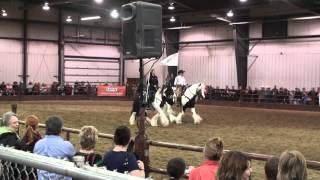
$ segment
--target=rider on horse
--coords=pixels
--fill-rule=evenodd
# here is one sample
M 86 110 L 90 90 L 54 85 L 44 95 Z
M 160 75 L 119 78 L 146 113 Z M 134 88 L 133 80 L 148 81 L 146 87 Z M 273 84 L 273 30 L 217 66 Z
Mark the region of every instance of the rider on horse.
M 177 103 L 178 101 L 177 105 L 181 105 L 181 97 L 185 89 L 187 84 L 184 76 L 183 76 L 185 71 L 183 70 L 179 70 L 178 72 L 178 76 L 176 76 L 174 83 L 175 87 L 176 85 L 176 89 Z

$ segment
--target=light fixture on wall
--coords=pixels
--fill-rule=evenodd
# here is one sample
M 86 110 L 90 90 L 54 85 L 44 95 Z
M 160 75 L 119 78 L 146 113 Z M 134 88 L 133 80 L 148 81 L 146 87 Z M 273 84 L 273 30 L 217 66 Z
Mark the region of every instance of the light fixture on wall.
M 168 8 L 170 10 L 174 10 L 175 8 L 173 4 L 175 3 L 171 2 L 170 1 Z
M 176 20 L 174 16 L 173 15 L 170 19 L 170 22 L 175 22 Z
M 4 17 L 6 17 L 8 15 L 6 11 L 7 10 L 2 9 L 1 11 L 1 15 Z
M 87 17 L 83 17 L 82 16 L 81 21 L 85 21 L 92 20 L 101 19 L 101 16 L 91 16 Z
M 67 16 L 66 21 L 67 22 L 69 23 L 73 21 L 72 20 L 71 16 Z
M 303 17 L 291 18 L 291 20 L 305 20 L 316 19 L 320 19 L 320 16 L 305 16 L 307 17 Z
M 50 10 L 50 7 L 48 2 L 45 2 L 42 8 L 42 9 L 46 11 Z
M 110 12 L 110 16 L 114 19 L 117 19 L 119 16 L 119 12 L 115 9 Z
M 233 11 L 231 10 L 227 12 L 227 16 L 229 17 L 233 17 L 234 15 Z
M 105 0 L 94 0 L 96 3 L 100 4 Z
M 240 0 L 240 2 L 243 2 L 241 3 L 246 2 L 247 2 L 247 0 Z

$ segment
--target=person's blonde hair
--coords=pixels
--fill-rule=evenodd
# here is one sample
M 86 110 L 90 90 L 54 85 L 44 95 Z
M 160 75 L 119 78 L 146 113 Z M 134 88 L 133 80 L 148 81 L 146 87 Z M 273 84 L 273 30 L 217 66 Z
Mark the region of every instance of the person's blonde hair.
M 96 143 L 98 139 L 98 130 L 93 126 L 83 126 L 80 131 L 79 138 L 80 136 L 80 145 L 82 149 L 90 150 L 95 148 Z
M 222 139 L 218 137 L 216 137 L 209 139 L 209 141 L 205 144 L 204 151 L 204 155 L 206 159 L 210 160 L 219 161 L 223 153 L 223 148 L 224 150 L 223 143 Z
M 279 162 L 278 171 L 277 180 L 307 180 L 307 170 L 306 161 L 303 155 L 298 151 L 294 151 L 286 151 L 281 154 Z

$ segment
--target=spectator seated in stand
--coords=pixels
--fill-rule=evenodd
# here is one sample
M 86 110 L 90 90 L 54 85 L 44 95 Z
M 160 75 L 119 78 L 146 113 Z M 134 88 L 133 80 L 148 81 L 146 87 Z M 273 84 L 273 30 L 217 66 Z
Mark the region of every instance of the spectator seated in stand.
M 216 179 L 219 180 L 250 180 L 251 172 L 252 172 L 250 159 L 244 154 L 240 152 L 236 151 L 229 151 L 223 155 L 221 161 L 220 160 L 220 165 L 218 170 Z
M 16 149 L 28 151 L 32 151 L 32 147 L 21 141 L 19 136 L 17 133 L 17 131 L 19 127 L 19 122 L 17 117 L 15 113 L 11 112 L 7 112 L 3 114 L 1 123 L 0 132 L 0 144 L 4 145 L 2 146 L 7 146 L 16 148 Z
M 102 163 L 102 156 L 99 154 L 95 153 L 95 146 L 98 139 L 98 130 L 93 126 L 83 126 L 80 131 L 79 137 L 80 139 L 80 150 L 74 155 L 77 156 L 84 156 L 85 158 L 85 163 L 87 163 L 91 166 L 98 165 L 101 163 Z
M 6 95 L 11 96 L 13 95 L 13 89 L 12 84 L 8 83 L 6 85 Z
M 278 171 L 277 180 L 307 180 L 307 168 L 306 161 L 303 155 L 298 151 L 286 151 L 282 153 L 279 160 Z
M 215 180 L 215 178 L 219 165 L 219 161 L 221 157 L 223 154 L 223 141 L 219 138 L 211 138 L 205 145 L 203 153 L 204 153 L 204 157 L 205 159 L 204 163 L 200 166 L 192 170 L 189 176 L 189 180 Z
M 169 177 L 169 180 L 180 180 L 183 176 L 185 174 L 186 166 L 185 161 L 181 158 L 174 158 L 170 160 L 169 161 L 167 165 L 167 173 Z
M 266 180 L 277 180 L 278 166 L 279 162 L 279 158 L 277 157 L 272 157 L 268 159 L 266 163 L 264 169 L 265 167 L 265 170 Z
M 26 90 L 25 94 L 28 95 L 32 95 L 33 89 L 33 84 L 31 81 L 27 84 L 26 89 Z
M 65 94 L 68 95 L 72 95 L 73 88 L 72 87 L 68 82 L 65 87 Z
M 63 119 L 60 117 L 56 116 L 52 116 L 47 118 L 46 125 L 46 136 L 35 144 L 34 151 L 35 154 L 41 155 L 58 159 L 63 159 L 71 161 L 75 153 L 75 150 L 73 145 L 68 141 L 64 141 L 62 137 L 60 135 L 62 130 L 63 124 Z M 41 180 L 54 179 L 58 179 L 71 180 L 72 178 L 57 174 L 38 169 L 38 179 Z
M 40 95 L 40 83 L 35 83 L 32 89 L 32 94 L 35 95 Z
M 49 88 L 47 84 L 46 83 L 42 83 L 40 89 L 40 94 L 43 95 L 48 95 L 49 93 Z
M 114 142 L 115 146 L 114 146 L 113 150 L 107 152 L 104 157 L 103 161 L 103 165 L 108 169 L 106 170 L 116 171 L 120 173 L 128 173 L 129 175 L 141 177 L 145 177 L 144 166 L 143 162 L 136 159 L 135 155 L 131 152 L 127 152 L 127 150 L 131 135 L 130 129 L 128 127 L 124 126 L 120 126 L 115 130 L 114 137 Z
M 2 95 L 6 95 L 6 86 L 5 82 L 2 82 L 0 85 L 0 93 L 1 97 Z
M 38 130 L 39 118 L 37 116 L 33 115 L 30 115 L 25 118 L 26 130 L 24 135 L 22 139 L 22 141 L 29 145 L 31 150 L 31 152 L 33 152 L 35 144 L 42 138 L 42 136 Z

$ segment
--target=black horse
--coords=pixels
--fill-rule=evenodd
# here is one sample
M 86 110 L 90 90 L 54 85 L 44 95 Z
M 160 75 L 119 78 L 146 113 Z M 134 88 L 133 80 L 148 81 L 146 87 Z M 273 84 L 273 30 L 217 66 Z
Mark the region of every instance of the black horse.
M 163 86 L 162 88 L 158 89 L 153 100 L 152 105 L 157 112 L 158 112 L 151 120 L 147 117 L 147 113 L 146 116 L 146 120 L 153 126 L 157 126 L 157 120 L 158 120 L 157 116 L 161 116 L 161 123 L 164 127 L 169 125 L 169 121 L 168 117 L 164 114 L 163 108 L 165 108 L 165 112 L 168 112 L 167 108 L 171 109 L 171 107 L 174 103 L 174 92 L 171 86 Z M 133 103 L 133 106 L 130 117 L 129 122 L 130 125 L 134 125 L 136 122 L 136 117 L 141 107 L 144 107 L 148 104 L 143 102 L 147 102 L 149 101 L 145 101 L 145 96 L 141 97 L 141 90 L 143 91 L 142 85 L 141 87 L 140 85 L 137 91 L 137 95 Z

